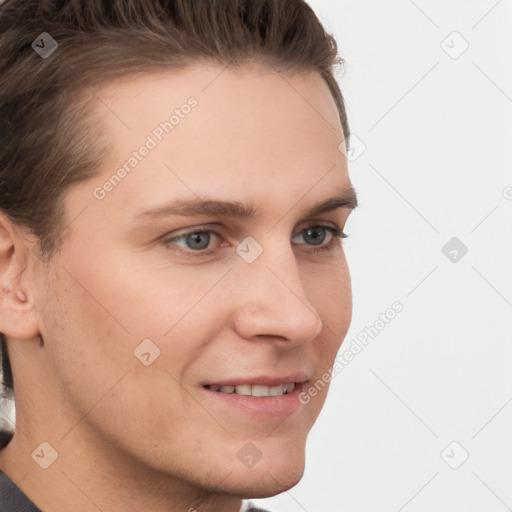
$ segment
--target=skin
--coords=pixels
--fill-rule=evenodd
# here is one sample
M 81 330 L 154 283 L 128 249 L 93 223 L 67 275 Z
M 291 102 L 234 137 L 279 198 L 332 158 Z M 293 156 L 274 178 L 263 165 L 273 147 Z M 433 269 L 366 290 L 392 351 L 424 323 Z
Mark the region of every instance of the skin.
M 351 321 L 351 286 L 342 244 L 321 253 L 302 230 L 319 224 L 343 229 L 351 211 L 348 206 L 307 218 L 305 210 L 341 191 L 349 197 L 350 184 L 345 156 L 338 148 L 344 138 L 334 102 L 325 83 L 317 72 L 279 73 L 255 62 L 237 69 L 198 64 L 181 71 L 163 71 L 120 79 L 94 91 L 101 99 L 95 110 L 112 144 L 111 157 L 101 164 L 98 176 L 74 186 L 65 196 L 66 237 L 59 253 L 46 264 L 35 257 L 34 239 L 0 213 L 0 331 L 7 335 L 16 391 L 16 434 L 0 455 L 0 467 L 44 512 L 68 511 L 215 511 L 238 512 L 242 498 L 271 496 L 295 486 L 304 472 L 305 440 L 325 401 L 327 387 L 287 418 L 255 418 L 214 401 L 200 384 L 238 376 L 286 375 L 302 369 L 313 384 L 332 364 Z M 135 220 L 136 213 L 179 199 L 193 199 L 197 196 L 254 205 L 258 214 L 253 220 L 208 216 L 170 216 Z M 151 131 L 192 95 L 199 104 L 101 201 L 93 195 L 146 139 Z M 176 236 L 206 225 L 220 234 L 210 236 L 209 255 L 192 258 L 195 248 L 183 239 L 165 245 L 164 235 Z M 148 337 L 160 349 L 160 356 L 147 367 L 134 355 L 134 349 Z M 45 470 L 30 455 L 44 440 L 58 452 L 58 458 Z M 250 235 L 264 250 L 250 265 L 234 250 Z M 247 468 L 236 455 L 249 440 L 260 450 L 261 460 Z M 332 235 L 321 230 L 327 246 Z

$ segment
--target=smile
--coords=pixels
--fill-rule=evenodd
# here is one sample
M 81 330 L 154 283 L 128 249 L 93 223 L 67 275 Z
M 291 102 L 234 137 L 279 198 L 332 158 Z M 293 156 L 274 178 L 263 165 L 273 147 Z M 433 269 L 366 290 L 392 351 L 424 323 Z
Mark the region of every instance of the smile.
M 295 383 L 291 382 L 273 386 L 269 386 L 260 384 L 251 384 L 227 385 L 221 386 L 209 385 L 205 386 L 207 389 L 221 393 L 242 395 L 247 396 L 261 397 L 280 396 L 290 393 L 295 389 Z

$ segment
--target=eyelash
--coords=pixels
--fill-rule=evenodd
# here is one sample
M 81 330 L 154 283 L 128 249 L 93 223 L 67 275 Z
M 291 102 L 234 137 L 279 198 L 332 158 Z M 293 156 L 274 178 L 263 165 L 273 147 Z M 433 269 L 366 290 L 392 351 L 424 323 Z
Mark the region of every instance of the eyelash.
M 331 240 L 328 244 L 312 250 L 313 252 L 320 253 L 325 253 L 329 254 L 333 251 L 340 240 L 349 237 L 344 232 L 335 227 L 324 225 L 318 225 L 314 224 L 303 229 L 297 234 L 301 234 L 309 229 L 316 228 L 321 228 L 330 232 L 332 236 Z M 164 238 L 162 241 L 166 247 L 170 246 L 174 242 L 184 239 L 190 235 L 197 234 L 212 233 L 218 237 L 222 238 L 218 232 L 212 229 L 206 229 L 196 228 L 195 230 L 180 234 L 180 235 L 169 238 Z M 177 251 L 185 254 L 190 257 L 199 257 L 209 255 L 216 251 L 204 249 L 196 251 L 180 249 Z

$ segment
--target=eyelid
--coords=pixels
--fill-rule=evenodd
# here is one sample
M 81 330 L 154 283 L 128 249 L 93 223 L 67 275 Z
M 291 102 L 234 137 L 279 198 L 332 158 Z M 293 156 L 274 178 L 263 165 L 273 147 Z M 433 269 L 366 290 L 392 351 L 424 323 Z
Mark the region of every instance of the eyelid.
M 212 232 L 217 236 L 221 236 L 218 224 L 204 224 L 187 228 L 163 235 L 162 239 L 166 241 L 171 241 L 178 238 L 200 232 Z M 296 236 L 306 229 L 313 227 L 318 227 L 331 228 L 338 232 L 343 238 L 349 237 L 343 231 L 343 229 L 335 222 L 327 221 L 323 219 L 316 220 L 305 221 L 307 224 L 300 228 L 296 233 L 292 235 L 292 238 Z
M 330 252 L 337 241 L 341 244 L 341 240 L 348 237 L 336 223 L 330 223 L 333 225 L 328 225 L 325 220 L 311 220 L 291 237 L 293 238 L 300 235 L 306 230 L 315 227 L 322 228 L 328 231 L 331 235 L 331 240 L 326 244 L 322 244 L 318 246 L 306 244 L 294 244 L 297 245 L 306 245 L 311 248 L 311 251 L 317 253 L 324 252 Z M 182 231 L 164 235 L 161 239 L 162 243 L 166 246 L 172 245 L 172 242 L 193 234 L 200 233 L 207 233 L 212 234 L 221 239 L 225 238 L 219 232 L 217 225 L 201 225 L 192 227 Z M 204 249 L 196 251 L 176 245 L 177 249 L 173 249 L 175 252 L 180 253 L 188 257 L 195 257 L 208 256 L 215 252 L 218 248 L 210 249 Z

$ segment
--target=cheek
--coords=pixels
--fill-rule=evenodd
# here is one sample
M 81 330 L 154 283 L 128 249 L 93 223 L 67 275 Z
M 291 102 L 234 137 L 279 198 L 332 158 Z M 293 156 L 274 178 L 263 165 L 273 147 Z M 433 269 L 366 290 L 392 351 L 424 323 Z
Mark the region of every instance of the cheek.
M 77 281 L 81 276 L 76 276 L 71 269 L 61 272 L 59 278 L 48 285 L 51 292 L 46 299 L 42 308 L 41 334 L 45 345 L 45 351 L 49 366 L 53 368 L 57 379 L 65 394 L 71 394 L 86 407 L 90 398 L 102 395 L 130 366 L 130 337 L 107 311 L 108 304 L 102 303 L 102 296 L 90 281 Z
M 143 257 L 128 255 L 122 261 L 118 250 L 111 258 L 106 252 L 101 261 L 92 261 L 80 268 L 75 268 L 75 276 L 80 284 L 84 283 L 87 289 L 93 297 L 84 297 L 85 307 L 94 312 L 95 320 L 117 332 L 129 337 L 134 341 L 147 338 L 164 339 L 168 342 L 174 332 L 190 315 L 194 316 L 203 299 L 209 292 L 223 277 L 226 269 L 214 269 L 202 270 L 198 267 L 183 268 L 178 265 L 173 266 L 164 260 L 151 264 Z
M 186 354 L 186 345 L 171 336 L 162 337 L 161 326 L 155 326 L 150 315 L 145 315 L 141 303 L 137 309 L 125 304 L 121 306 L 113 291 L 125 292 L 126 302 L 134 301 L 138 295 L 126 281 L 124 290 L 117 284 L 77 273 L 74 277 L 87 284 L 87 291 L 64 271 L 57 282 L 52 283 L 52 293 L 46 301 L 42 312 L 44 320 L 41 331 L 46 347 L 46 358 L 55 387 L 66 399 L 70 413 L 81 426 L 92 425 L 94 431 L 101 432 L 107 437 L 114 432 L 127 447 L 134 439 L 143 434 L 153 439 L 170 437 L 173 430 L 187 421 L 181 414 L 191 405 L 185 402 L 176 379 L 180 380 L 187 363 Z M 147 367 L 133 352 L 143 339 L 153 339 L 161 354 Z M 121 326 L 124 319 L 134 322 L 146 319 L 145 325 L 140 327 L 140 333 L 132 329 L 129 333 Z M 146 304 L 147 309 L 157 316 L 151 304 Z M 150 345 L 151 359 L 155 355 Z M 153 419 L 148 427 L 147 418 Z M 130 311 L 137 312 L 129 316 Z
M 350 276 L 347 263 L 343 255 L 330 264 L 324 266 L 319 270 L 303 271 L 303 280 L 306 291 L 311 304 L 316 310 L 324 325 L 324 338 L 327 342 L 319 344 L 327 360 L 334 356 L 339 349 L 342 342 L 346 335 L 352 319 L 352 296 Z
M 324 334 L 313 342 L 312 349 L 314 357 L 319 363 L 317 373 L 306 388 L 304 399 L 308 401 L 313 417 L 317 417 L 324 404 L 332 377 L 331 375 L 337 354 L 350 326 L 352 315 L 352 301 L 350 277 L 345 257 L 333 263 L 328 269 L 324 268 L 316 274 L 310 273 L 306 280 L 310 301 L 321 318 L 324 325 Z
M 49 359 L 66 388 L 75 387 L 76 395 L 81 399 L 79 387 L 88 382 L 87 392 L 92 396 L 101 395 L 129 370 L 134 378 L 140 378 L 144 386 L 152 385 L 154 389 L 166 368 L 179 381 L 197 358 L 202 342 L 195 342 L 194 338 L 201 339 L 200 332 L 206 332 L 206 326 L 201 325 L 209 319 L 203 308 L 209 301 L 200 299 L 221 278 L 213 272 L 195 279 L 186 274 L 164 270 L 154 271 L 141 264 L 130 265 L 124 262 L 110 260 L 105 252 L 101 260 L 82 261 L 78 255 L 71 257 L 62 265 L 57 278 L 46 283 L 46 289 L 52 290 L 44 300 L 42 335 L 49 344 Z M 147 367 L 141 362 L 148 350 L 151 364 Z M 165 373 L 163 381 L 171 381 L 171 377 Z M 158 272 L 160 279 L 154 279 Z

